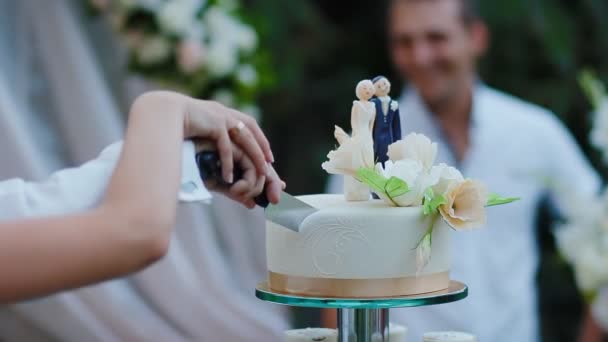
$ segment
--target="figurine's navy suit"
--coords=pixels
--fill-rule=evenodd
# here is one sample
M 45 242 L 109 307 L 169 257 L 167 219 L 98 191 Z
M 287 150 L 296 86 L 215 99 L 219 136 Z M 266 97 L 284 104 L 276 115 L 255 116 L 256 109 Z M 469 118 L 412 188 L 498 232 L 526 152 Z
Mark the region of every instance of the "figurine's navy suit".
M 376 97 L 370 100 L 375 103 L 376 113 L 373 130 L 374 146 L 374 153 L 375 163 L 379 162 L 383 165 L 388 159 L 387 153 L 389 145 L 401 139 L 401 129 L 399 108 L 392 108 L 393 99 L 390 99 L 386 105 L 386 113 L 383 109 L 383 102 L 380 98 Z

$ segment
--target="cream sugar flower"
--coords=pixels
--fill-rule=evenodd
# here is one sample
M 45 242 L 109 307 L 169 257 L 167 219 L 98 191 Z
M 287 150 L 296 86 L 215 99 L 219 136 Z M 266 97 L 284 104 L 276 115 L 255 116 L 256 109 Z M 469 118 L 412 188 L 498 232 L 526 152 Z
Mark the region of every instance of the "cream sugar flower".
M 370 139 L 365 139 L 349 138 L 342 140 L 341 144 L 337 150 L 330 151 L 328 155 L 328 161 L 322 164 L 322 168 L 331 174 L 341 174 L 356 177 L 357 171 L 362 168 L 373 168 L 374 164 L 373 159 L 373 141 Z
M 439 206 L 439 211 L 444 220 L 453 228 L 457 230 L 470 229 L 485 224 L 486 219 L 485 210 L 485 206 L 487 202 L 487 194 L 485 186 L 478 182 L 468 179 L 461 182 L 456 182 L 452 184 L 445 194 L 446 202 Z

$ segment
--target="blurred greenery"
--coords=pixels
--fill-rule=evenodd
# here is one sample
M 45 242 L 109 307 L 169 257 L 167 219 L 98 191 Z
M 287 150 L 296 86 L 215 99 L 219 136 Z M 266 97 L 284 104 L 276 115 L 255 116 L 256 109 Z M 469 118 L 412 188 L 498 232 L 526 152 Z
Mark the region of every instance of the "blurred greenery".
M 270 139 L 278 161 L 276 166 L 289 185 L 288 191 L 297 194 L 323 192 L 326 176 L 320 165 L 333 145 L 333 123 L 347 127 L 356 82 L 382 73 L 395 81 L 399 79 L 392 69 L 386 50 L 385 25 L 386 1 L 310 0 L 306 1 L 246 0 L 247 14 L 259 29 L 265 49 L 273 53 L 272 63 L 277 82 L 276 87 L 264 93 L 260 102 L 264 117 L 263 125 Z M 595 166 L 606 176 L 606 169 L 601 166 L 600 155 L 589 147 L 588 138 L 590 105 L 579 86 L 576 75 L 584 68 L 592 68 L 605 81 L 608 77 L 608 0 L 497 0 L 480 2 L 480 11 L 490 26 L 493 44 L 480 66 L 481 78 L 490 85 L 553 110 L 571 130 Z M 556 257 L 554 241 L 549 231 L 551 217 L 545 209 L 539 216 L 539 240 L 543 260 L 539 272 L 539 286 L 543 341 L 574 341 L 583 308 L 568 267 Z M 393 96 L 400 93 L 398 82 L 394 82 Z

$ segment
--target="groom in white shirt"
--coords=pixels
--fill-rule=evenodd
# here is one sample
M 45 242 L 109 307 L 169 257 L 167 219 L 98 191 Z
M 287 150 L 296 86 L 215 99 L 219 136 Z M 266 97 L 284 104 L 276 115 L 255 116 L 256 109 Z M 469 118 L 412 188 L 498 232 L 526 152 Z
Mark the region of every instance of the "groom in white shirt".
M 539 260 L 534 228 L 536 211 L 540 200 L 546 195 L 553 195 L 557 205 L 565 196 L 555 196 L 555 188 L 591 193 L 599 191 L 599 179 L 571 136 L 553 114 L 546 110 L 490 88 L 479 81 L 475 70 L 477 61 L 485 52 L 488 40 L 487 28 L 478 16 L 471 0 L 391 0 L 389 16 L 389 39 L 392 59 L 398 71 L 411 85 L 401 96 L 399 104 L 403 136 L 413 132 L 423 133 L 439 144 L 438 161 L 456 166 L 468 177 L 479 179 L 497 193 L 521 197 L 521 201 L 497 210 L 489 209 L 486 227 L 464 234 L 453 234 L 451 278 L 467 283 L 470 289 L 468 299 L 456 303 L 427 307 L 392 310 L 391 320 L 410 327 L 408 340 L 421 341 L 423 332 L 437 330 L 463 330 L 476 334 L 480 341 L 505 342 L 532 342 L 540 340 L 535 277 Z M 330 184 L 330 192 L 339 192 L 341 182 L 334 177 Z M 549 183 L 556 187 L 550 190 Z

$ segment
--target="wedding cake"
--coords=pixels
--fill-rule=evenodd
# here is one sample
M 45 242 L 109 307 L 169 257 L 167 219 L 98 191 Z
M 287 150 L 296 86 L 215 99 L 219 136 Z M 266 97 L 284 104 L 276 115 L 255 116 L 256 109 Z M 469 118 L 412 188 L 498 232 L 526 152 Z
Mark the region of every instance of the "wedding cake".
M 450 231 L 468 229 L 482 225 L 485 221 L 485 207 L 515 200 L 487 194 L 484 186 L 479 182 L 464 178 L 458 170 L 445 164 L 434 165 L 438 146 L 422 134 L 411 134 L 401 139 L 400 127 L 396 128 L 395 120 L 399 121 L 398 105 L 387 96 L 390 83 L 384 78 L 379 81 L 363 81 L 358 84 L 351 114 L 352 136 L 336 126 L 335 135 L 340 147 L 328 154 L 328 161 L 321 166 L 329 173 L 344 175 L 344 195 L 323 194 L 300 196 L 299 199 L 319 210 L 304 218 L 297 233 L 271 221 L 267 222 L 267 255 L 269 286 L 273 291 L 309 296 L 365 298 L 413 295 L 444 290 L 450 285 Z

